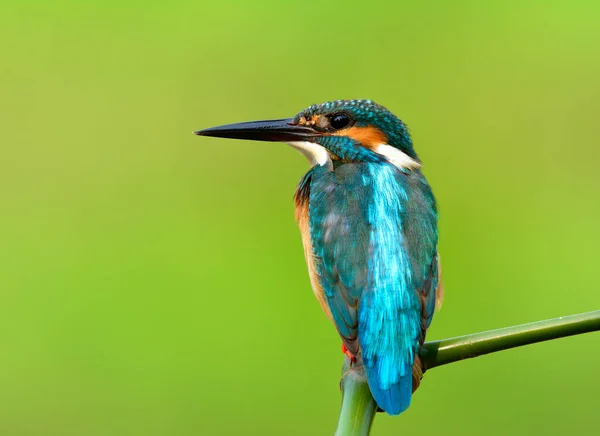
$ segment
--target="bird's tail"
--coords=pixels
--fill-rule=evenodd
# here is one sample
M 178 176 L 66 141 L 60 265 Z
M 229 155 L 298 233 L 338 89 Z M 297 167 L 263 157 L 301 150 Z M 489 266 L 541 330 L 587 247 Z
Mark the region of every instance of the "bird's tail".
M 412 367 L 407 366 L 395 382 L 389 383 L 389 375 L 392 365 L 398 365 L 398 362 L 388 361 L 387 356 L 377 359 L 364 360 L 365 372 L 370 390 L 378 406 L 390 415 L 398 415 L 409 407 L 413 389 L 413 384 Z

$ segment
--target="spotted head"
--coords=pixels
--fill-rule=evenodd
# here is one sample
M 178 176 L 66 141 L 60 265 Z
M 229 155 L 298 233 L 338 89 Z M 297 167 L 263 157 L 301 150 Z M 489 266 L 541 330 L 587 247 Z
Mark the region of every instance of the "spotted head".
M 408 129 L 402 121 L 384 107 L 370 100 L 337 100 L 307 107 L 293 118 L 242 123 L 221 126 L 194 132 L 199 135 L 243 139 L 286 142 L 303 153 L 315 165 L 331 165 L 337 161 L 366 162 L 378 162 L 387 161 L 401 168 L 420 168 L 420 162 L 413 148 Z

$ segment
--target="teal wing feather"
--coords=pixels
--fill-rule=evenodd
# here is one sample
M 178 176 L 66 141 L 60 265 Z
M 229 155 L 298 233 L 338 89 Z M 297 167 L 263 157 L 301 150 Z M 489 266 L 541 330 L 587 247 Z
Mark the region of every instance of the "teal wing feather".
M 313 170 L 313 181 L 311 187 L 309 210 L 312 243 L 317 265 L 318 274 L 336 327 L 344 343 L 350 352 L 358 355 L 358 303 L 363 290 L 367 286 L 368 272 L 366 268 L 368 261 L 370 241 L 370 227 L 364 212 L 364 201 L 369 197 L 370 187 L 363 182 L 363 164 L 348 164 L 337 167 L 336 172 L 317 169 Z
M 383 163 L 349 163 L 336 166 L 334 171 L 323 170 L 313 174 L 310 197 L 310 230 L 318 272 L 334 322 L 344 342 L 350 351 L 356 354 L 360 346 L 370 388 L 380 407 L 389 413 L 398 414 L 408 406 L 412 392 L 412 366 L 433 315 L 437 282 L 437 213 L 433 196 L 423 176 L 418 172 L 404 173 L 391 165 Z
M 416 172 L 408 181 L 410 199 L 407 203 L 407 212 L 404 217 L 404 224 L 403 229 L 409 256 L 411 260 L 414 279 L 414 286 L 418 293 L 421 303 L 421 334 L 419 340 L 421 346 L 424 342 L 426 331 L 430 325 L 435 311 L 437 302 L 442 299 L 437 290 L 441 289 L 439 263 L 439 256 L 437 252 L 438 233 L 437 224 L 438 214 L 435 199 L 430 187 L 422 174 Z

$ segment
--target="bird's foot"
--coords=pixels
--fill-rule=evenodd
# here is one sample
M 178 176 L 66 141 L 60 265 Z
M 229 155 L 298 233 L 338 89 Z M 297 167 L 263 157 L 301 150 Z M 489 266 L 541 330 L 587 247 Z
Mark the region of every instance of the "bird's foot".
M 344 343 L 343 342 L 341 347 L 342 351 L 350 360 L 351 365 L 355 363 L 356 363 L 357 358 L 348 350 Z

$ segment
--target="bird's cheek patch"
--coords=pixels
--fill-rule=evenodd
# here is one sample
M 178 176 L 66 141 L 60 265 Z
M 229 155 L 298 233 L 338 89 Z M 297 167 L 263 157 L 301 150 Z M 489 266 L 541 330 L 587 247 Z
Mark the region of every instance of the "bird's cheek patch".
M 356 141 L 365 147 L 372 148 L 382 144 L 387 144 L 387 136 L 380 130 L 373 126 L 359 127 L 355 126 L 348 129 L 342 130 L 333 134 L 337 136 L 346 136 Z

